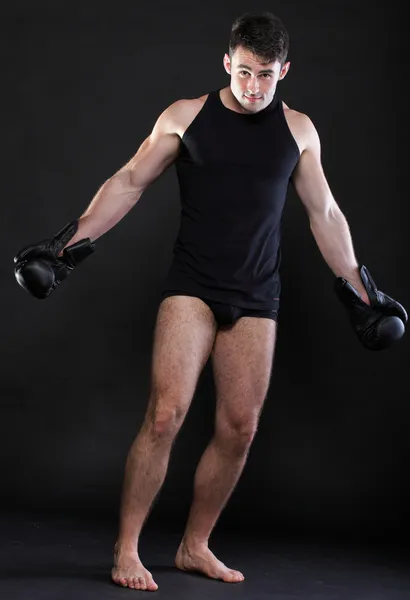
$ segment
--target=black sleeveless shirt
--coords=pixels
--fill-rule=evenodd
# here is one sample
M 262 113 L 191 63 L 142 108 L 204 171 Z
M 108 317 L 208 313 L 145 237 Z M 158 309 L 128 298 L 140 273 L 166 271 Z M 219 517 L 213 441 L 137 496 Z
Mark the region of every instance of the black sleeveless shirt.
M 244 308 L 277 309 L 279 305 L 280 287 L 279 267 L 280 263 L 280 223 L 290 178 L 300 156 L 299 149 L 288 127 L 277 91 L 269 106 L 255 114 L 238 113 L 225 107 L 220 97 L 219 89 L 209 94 L 202 108 L 183 135 L 180 153 L 175 163 L 181 196 L 181 221 L 173 252 L 173 259 L 163 290 L 175 290 Z

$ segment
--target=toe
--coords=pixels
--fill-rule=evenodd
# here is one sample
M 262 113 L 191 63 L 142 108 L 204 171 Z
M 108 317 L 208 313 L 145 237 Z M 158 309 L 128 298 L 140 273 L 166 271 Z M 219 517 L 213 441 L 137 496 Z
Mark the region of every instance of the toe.
M 158 589 L 158 585 L 155 583 L 153 579 L 149 579 L 151 580 L 147 581 L 147 590 L 151 591 L 155 591 Z
M 138 576 L 131 579 L 132 583 L 132 588 L 138 590 L 140 589 L 139 580 Z
M 244 580 L 243 574 L 237 571 L 231 570 L 230 570 L 227 575 L 227 581 L 234 582 L 239 582 Z
M 146 590 L 147 588 L 146 582 L 144 577 L 140 577 L 139 580 L 139 589 L 142 590 Z

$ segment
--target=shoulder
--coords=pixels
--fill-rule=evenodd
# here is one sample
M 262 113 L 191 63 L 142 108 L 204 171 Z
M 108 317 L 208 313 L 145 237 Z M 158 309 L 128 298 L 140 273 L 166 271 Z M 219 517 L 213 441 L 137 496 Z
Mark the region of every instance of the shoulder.
M 317 131 L 310 117 L 304 113 L 290 108 L 283 102 L 284 114 L 288 122 L 299 129 L 307 133 Z
M 180 99 L 174 102 L 165 109 L 161 114 L 158 120 L 169 132 L 176 133 L 181 137 L 189 125 L 201 110 L 208 96 L 208 94 L 196 98 L 188 99 Z
M 290 108 L 283 102 L 284 115 L 288 124 L 290 131 L 295 138 L 301 151 L 312 145 L 315 146 L 319 143 L 319 138 L 317 130 L 311 118 L 306 114 Z

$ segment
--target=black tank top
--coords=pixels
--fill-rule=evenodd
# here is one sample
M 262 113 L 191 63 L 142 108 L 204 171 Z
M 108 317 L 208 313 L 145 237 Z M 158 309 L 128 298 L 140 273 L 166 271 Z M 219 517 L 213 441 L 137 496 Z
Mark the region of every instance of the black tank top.
M 173 258 L 163 290 L 179 290 L 197 296 L 246 308 L 277 309 L 279 305 L 280 287 L 279 267 L 280 263 L 280 223 L 290 178 L 300 156 L 298 147 L 288 127 L 277 91 L 270 105 L 258 113 L 250 114 L 236 113 L 223 105 L 218 89 L 209 94 L 202 108 L 183 135 L 180 154 L 175 162 L 181 197 L 181 217 L 180 228 L 174 245 Z

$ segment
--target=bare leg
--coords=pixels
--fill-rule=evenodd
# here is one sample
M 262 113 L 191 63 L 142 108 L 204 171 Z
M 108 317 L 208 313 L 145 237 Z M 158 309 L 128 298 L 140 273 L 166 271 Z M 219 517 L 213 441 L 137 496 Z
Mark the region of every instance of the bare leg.
M 189 517 L 185 535 L 177 554 L 176 565 L 184 570 L 196 570 L 201 571 L 210 577 L 233 583 L 243 581 L 244 577 L 242 573 L 228 568 L 214 556 L 208 547 L 208 539 L 214 526 L 229 498 L 241 474 L 246 461 L 246 454 L 242 451 L 236 456 L 214 437 L 206 449 L 199 463 L 195 477 L 194 488 L 194 498 Z
M 141 530 L 156 497 L 165 479 L 172 445 L 186 415 L 196 387 L 199 376 L 210 354 L 215 335 L 216 326 L 208 307 L 199 299 L 180 296 L 165 299 L 159 309 L 154 342 L 151 395 L 146 416 L 142 427 L 130 450 L 126 463 L 120 514 L 119 535 L 115 547 L 112 577 L 114 582 L 130 588 L 153 591 L 159 588 L 150 574 L 143 566 L 139 557 L 138 542 Z
M 138 541 L 141 530 L 156 497 L 164 481 L 169 461 L 172 440 L 169 436 L 157 437 L 151 425 L 144 424 L 139 434 L 131 447 L 126 463 L 121 511 L 119 536 L 114 551 L 114 567 L 112 571 L 112 578 L 116 583 L 133 588 L 154 591 L 158 588 L 152 577 L 151 573 L 144 568 L 139 558 L 138 547 Z
M 212 358 L 217 394 L 217 409 L 215 435 L 206 449 L 197 468 L 194 485 L 194 497 L 185 532 L 176 557 L 176 566 L 181 569 L 199 571 L 213 578 L 229 582 L 243 581 L 244 577 L 240 572 L 228 568 L 212 554 L 208 546 L 210 535 L 244 468 L 249 450 L 257 429 L 257 425 L 270 380 L 275 339 L 276 325 L 272 320 L 243 317 L 230 331 L 218 331 Z

